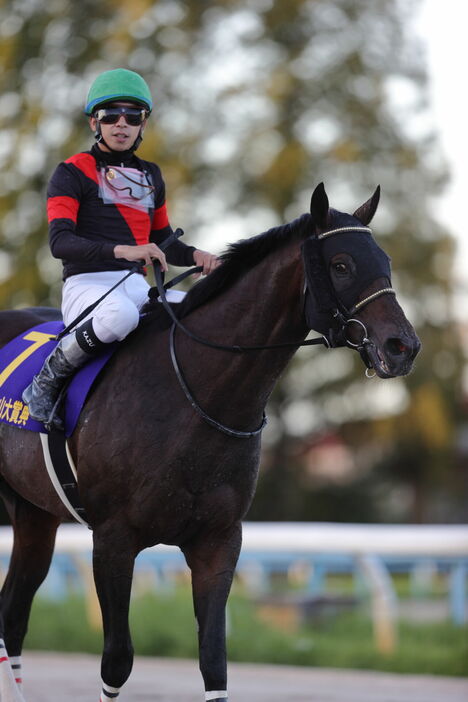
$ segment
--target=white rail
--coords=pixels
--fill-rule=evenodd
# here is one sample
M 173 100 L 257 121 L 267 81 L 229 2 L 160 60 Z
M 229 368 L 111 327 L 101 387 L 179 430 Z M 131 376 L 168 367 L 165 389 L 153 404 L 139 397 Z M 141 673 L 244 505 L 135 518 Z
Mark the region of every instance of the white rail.
M 468 525 L 398 525 L 319 523 L 245 523 L 244 528 L 243 550 L 281 551 L 316 553 L 339 553 L 405 556 L 460 557 L 468 556 Z
M 249 551 L 302 553 L 317 554 L 362 554 L 404 556 L 453 557 L 468 557 L 468 525 L 401 525 L 322 523 L 310 523 L 246 522 L 243 526 L 243 552 Z M 63 524 L 58 531 L 55 550 L 58 553 L 80 553 L 92 549 L 92 532 L 84 526 L 73 524 Z M 6 555 L 10 553 L 13 541 L 11 527 L 0 527 L 0 555 Z M 175 546 L 159 545 L 151 548 L 161 551 L 178 551 Z

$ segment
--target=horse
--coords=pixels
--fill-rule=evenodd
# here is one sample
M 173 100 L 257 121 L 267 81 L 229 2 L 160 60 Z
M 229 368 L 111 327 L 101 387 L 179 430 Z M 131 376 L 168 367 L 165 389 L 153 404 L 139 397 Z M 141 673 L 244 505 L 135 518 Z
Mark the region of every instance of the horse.
M 331 208 L 322 183 L 313 192 L 309 211 L 291 222 L 231 245 L 216 270 L 195 284 L 178 307 L 174 324 L 163 323 L 154 303 L 149 303 L 141 325 L 121 346 L 95 382 L 68 446 L 77 468 L 79 492 L 93 533 L 93 573 L 102 614 L 104 641 L 101 663 L 101 702 L 116 698 L 132 670 L 133 652 L 128 616 L 134 561 L 140 551 L 161 542 L 181 548 L 191 572 L 194 612 L 198 628 L 199 664 L 207 701 L 227 701 L 227 673 L 224 612 L 242 542 L 242 521 L 253 499 L 258 471 L 265 405 L 282 371 L 313 328 L 327 346 L 347 346 L 359 352 L 368 371 L 384 379 L 409 374 L 421 343 L 398 303 L 390 281 L 390 262 L 368 229 L 378 205 L 380 189 L 351 215 Z M 14 542 L 9 569 L 1 591 L 0 638 L 12 660 L 19 661 L 34 594 L 49 570 L 57 527 L 70 517 L 48 478 L 37 434 L 1 423 L 0 428 L 0 491 L 13 526 Z M 33 309 L 0 312 L 0 346 L 48 317 L 47 310 Z M 9 693 L 12 700 L 24 700 L 13 681 Z

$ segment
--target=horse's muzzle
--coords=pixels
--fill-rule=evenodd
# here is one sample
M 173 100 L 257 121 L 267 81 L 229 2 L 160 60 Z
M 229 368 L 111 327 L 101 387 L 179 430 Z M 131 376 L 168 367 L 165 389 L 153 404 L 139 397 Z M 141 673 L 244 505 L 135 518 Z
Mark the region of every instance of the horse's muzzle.
M 421 347 L 421 343 L 416 334 L 406 335 L 388 338 L 380 348 L 372 342 L 366 345 L 365 350 L 370 364 L 380 378 L 388 378 L 407 375 L 411 370 L 413 362 Z

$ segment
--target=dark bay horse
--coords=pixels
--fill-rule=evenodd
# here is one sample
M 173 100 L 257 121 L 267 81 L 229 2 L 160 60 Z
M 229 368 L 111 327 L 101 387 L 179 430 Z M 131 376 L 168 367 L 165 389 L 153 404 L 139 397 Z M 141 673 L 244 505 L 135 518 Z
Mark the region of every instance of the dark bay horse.
M 312 327 L 325 335 L 331 345 L 347 345 L 358 350 L 368 368 L 384 379 L 409 373 L 420 343 L 391 290 L 389 261 L 367 229 L 378 205 L 379 190 L 351 216 L 331 209 L 322 184 L 313 193 L 310 213 L 288 224 L 231 246 L 219 268 L 194 286 L 178 310 L 184 325 L 197 335 L 223 345 L 294 344 L 273 349 L 233 353 L 203 345 L 177 329 L 175 354 L 187 389 L 208 416 L 234 433 L 229 434 L 204 420 L 189 402 L 171 363 L 169 329 L 161 330 L 149 310 L 145 322 L 122 346 L 96 382 L 69 445 L 77 469 L 80 494 L 93 531 L 93 571 L 103 619 L 102 700 L 114 699 L 132 670 L 133 651 L 127 620 L 135 556 L 143 549 L 157 543 L 174 544 L 181 548 L 191 571 L 195 614 L 198 626 L 200 667 L 208 700 L 226 701 L 225 607 L 241 545 L 241 522 L 254 496 L 260 453 L 260 431 L 265 404 L 281 372 Z M 0 636 L 10 657 L 20 657 L 33 596 L 49 570 L 58 524 L 70 518 L 46 474 L 38 434 L 4 425 L 0 424 L 0 489 L 14 527 L 14 545 L 10 566 L 1 594 Z M 0 312 L 0 340 L 2 344 L 44 319 L 40 310 Z M 22 700 L 22 694 L 11 683 L 10 700 Z

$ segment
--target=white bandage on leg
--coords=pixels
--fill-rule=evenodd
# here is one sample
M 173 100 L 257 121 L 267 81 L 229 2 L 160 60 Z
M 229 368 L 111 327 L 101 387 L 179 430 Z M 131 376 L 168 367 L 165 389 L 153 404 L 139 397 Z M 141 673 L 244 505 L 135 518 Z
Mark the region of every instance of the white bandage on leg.
M 15 681 L 20 689 L 22 689 L 22 661 L 21 656 L 13 656 L 9 658 Z
M 1 702 L 24 702 L 24 698 L 18 685 L 15 680 L 15 677 L 12 670 L 10 662 L 3 639 L 0 639 L 0 698 Z
M 227 691 L 206 691 L 205 694 L 205 698 L 206 702 L 217 699 L 227 699 L 228 695 Z
M 100 702 L 109 702 L 112 700 L 116 700 L 119 694 L 121 688 L 112 687 L 102 682 L 102 689 L 101 693 Z

